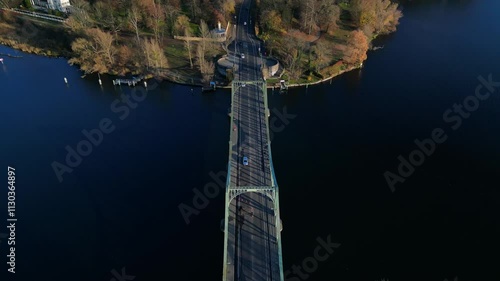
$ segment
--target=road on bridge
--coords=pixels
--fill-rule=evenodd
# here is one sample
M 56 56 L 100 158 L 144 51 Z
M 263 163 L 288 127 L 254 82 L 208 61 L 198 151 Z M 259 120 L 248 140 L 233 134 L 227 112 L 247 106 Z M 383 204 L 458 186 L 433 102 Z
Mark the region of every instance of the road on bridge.
M 278 246 L 277 214 L 275 213 L 272 193 L 260 192 L 247 192 L 237 196 L 230 202 L 228 215 L 227 258 L 224 275 L 226 280 L 230 281 L 237 280 L 251 281 L 272 280 L 280 281 L 280 250 Z M 268 131 L 266 120 L 266 106 L 264 93 L 261 86 L 243 82 L 238 84 L 232 100 L 233 118 L 231 126 L 234 130 L 231 138 L 232 152 L 230 159 L 230 187 L 268 187 L 273 185 L 271 170 Z M 254 22 L 250 17 L 251 0 L 244 0 L 237 17 L 236 36 L 229 49 L 236 62 L 235 81 L 262 81 L 260 42 L 254 34 Z M 244 165 L 242 157 L 248 157 L 248 165 Z

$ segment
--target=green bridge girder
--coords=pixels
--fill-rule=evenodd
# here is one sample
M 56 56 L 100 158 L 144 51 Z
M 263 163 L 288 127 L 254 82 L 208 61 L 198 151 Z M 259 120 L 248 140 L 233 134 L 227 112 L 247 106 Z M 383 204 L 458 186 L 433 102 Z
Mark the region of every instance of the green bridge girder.
M 266 116 L 266 121 L 268 144 L 268 150 L 270 166 L 271 182 L 272 186 L 251 186 L 231 187 L 231 164 L 232 148 L 233 130 L 230 130 L 228 171 L 226 183 L 226 188 L 224 230 L 224 249 L 223 272 L 223 281 L 227 281 L 227 268 L 228 260 L 227 256 L 228 246 L 228 231 L 229 211 L 230 203 L 235 197 L 248 192 L 259 192 L 267 194 L 270 197 L 274 204 L 275 220 L 278 249 L 279 261 L 280 281 L 284 281 L 284 276 L 282 254 L 281 231 L 283 229 L 280 215 L 279 202 L 279 190 L 276 179 L 272 160 L 271 145 L 269 130 L 269 116 Z M 235 92 L 240 88 L 249 85 L 254 85 L 259 87 L 263 94 L 264 98 L 264 105 L 267 113 L 269 113 L 267 94 L 267 84 L 265 80 L 249 81 L 234 80 L 232 83 L 231 98 L 231 110 L 230 117 L 232 123 L 234 116 L 234 106 L 233 101 Z

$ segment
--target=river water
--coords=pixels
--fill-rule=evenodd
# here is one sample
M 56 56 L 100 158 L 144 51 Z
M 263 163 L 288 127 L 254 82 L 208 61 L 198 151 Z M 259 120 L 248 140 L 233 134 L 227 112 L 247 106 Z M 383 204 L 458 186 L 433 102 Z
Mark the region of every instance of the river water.
M 500 195 L 497 176 L 500 171 L 500 102 L 498 89 L 486 98 L 488 87 L 481 88 L 482 100 L 474 97 L 481 77 L 500 81 L 500 17 L 500 2 L 494 0 L 472 1 L 403 1 L 405 15 L 396 33 L 376 40 L 375 45 L 385 47 L 370 53 L 363 69 L 350 72 L 322 85 L 292 89 L 285 96 L 269 90 L 269 104 L 271 109 L 273 161 L 280 190 L 281 214 L 284 226 L 282 237 L 284 268 L 291 271 L 293 265 L 306 266 L 308 271 L 287 274 L 289 280 L 437 280 L 499 280 Z M 113 87 L 110 77 L 104 77 L 101 88 L 95 76 L 80 77 L 81 73 L 64 60 L 23 54 L 22 59 L 6 58 L 0 69 L 0 167 L 14 166 L 16 171 L 16 271 L 15 280 L 113 280 L 124 273 L 135 280 L 220 280 L 222 272 L 223 234 L 220 230 L 220 221 L 224 215 L 224 196 L 218 185 L 223 181 L 227 163 L 229 128 L 227 109 L 230 104 L 229 91 L 219 90 L 214 94 L 201 94 L 199 88 L 149 81 L 149 91 L 134 91 L 137 100 L 121 101 L 122 94 L 130 97 L 132 90 L 126 87 Z M 406 160 L 418 147 L 414 140 L 431 139 L 435 129 L 442 130 L 441 143 L 391 190 L 383 173 L 398 174 L 399 155 Z M 179 210 L 179 204 L 193 207 L 194 189 L 202 191 L 209 182 L 215 197 L 205 202 L 197 201 L 199 210 L 186 221 Z M 312 258 L 319 239 L 338 243 L 325 261 L 314 262 Z M 7 274 L 7 241 L 0 237 L 1 275 Z M 463 117 L 453 111 L 453 105 L 468 101 Z M 81 150 L 86 156 L 66 159 L 69 150 Z M 67 166 L 59 181 L 52 165 Z M 89 146 L 83 130 L 94 133 L 94 144 Z M 10 48 L 0 47 L 0 53 L 20 54 Z M 2 206 L 7 206 L 7 189 L 3 189 Z M 2 226 L 0 234 L 8 231 Z

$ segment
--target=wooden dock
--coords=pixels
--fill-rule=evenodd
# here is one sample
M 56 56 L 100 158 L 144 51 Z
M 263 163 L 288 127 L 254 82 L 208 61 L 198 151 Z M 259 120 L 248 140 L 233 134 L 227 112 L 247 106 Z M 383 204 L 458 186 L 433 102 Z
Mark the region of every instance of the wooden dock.
M 141 77 L 133 77 L 130 79 L 123 78 L 115 79 L 113 81 L 113 85 L 127 85 L 133 87 L 143 80 L 144 80 L 144 76 L 139 76 Z

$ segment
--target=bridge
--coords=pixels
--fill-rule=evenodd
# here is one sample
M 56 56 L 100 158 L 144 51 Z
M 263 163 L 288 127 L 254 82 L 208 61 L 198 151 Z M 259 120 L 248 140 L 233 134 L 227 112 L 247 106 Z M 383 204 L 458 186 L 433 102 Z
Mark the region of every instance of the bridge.
M 260 43 L 254 35 L 250 13 L 251 0 L 244 0 L 237 19 L 236 36 L 229 50 L 235 50 L 230 54 L 237 57 L 234 67 L 235 78 L 232 84 L 231 99 L 232 99 L 230 115 L 231 119 L 228 172 L 225 197 L 224 244 L 223 281 L 243 280 L 248 281 L 284 281 L 281 248 L 281 232 L 282 228 L 279 210 L 279 196 L 278 187 L 274 173 L 271 152 L 269 128 L 269 111 L 267 103 L 267 86 L 262 74 L 262 57 L 260 53 Z

